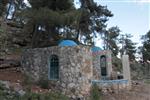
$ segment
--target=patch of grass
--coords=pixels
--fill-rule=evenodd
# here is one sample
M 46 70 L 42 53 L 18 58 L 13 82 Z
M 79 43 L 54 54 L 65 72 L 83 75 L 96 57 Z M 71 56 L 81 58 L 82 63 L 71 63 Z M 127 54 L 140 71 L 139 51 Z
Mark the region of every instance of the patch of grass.
M 15 93 L 17 92 L 15 92 L 10 89 L 10 90 L 5 87 L 5 85 L 0 83 L 0 100 L 21 100 L 17 97 L 19 96 Z
M 48 98 L 49 98 L 49 100 L 69 100 L 69 98 L 66 96 L 60 93 L 57 92 L 56 93 L 50 93 L 45 95 L 45 100 L 48 100 Z M 50 98 L 49 97 L 50 97 Z
M 17 54 L 15 55 L 20 54 L 21 54 L 23 50 L 22 48 L 16 47 L 11 47 L 13 48 L 9 48 L 10 53 L 13 54 Z
M 26 94 L 22 96 L 18 95 L 17 93 L 12 90 L 6 89 L 4 85 L 0 83 L 0 100 L 68 100 L 70 99 L 66 96 L 60 93 L 55 93 L 57 92 L 53 93 L 40 94 L 38 93 L 33 93 L 30 91 L 26 91 Z
M 92 87 L 91 92 L 91 100 L 101 100 L 101 90 L 99 90 L 99 88 L 95 83 Z
M 38 83 L 37 86 L 38 84 L 41 88 L 46 89 L 50 88 L 49 87 L 49 83 L 48 80 L 47 80 L 43 78 L 41 78 Z
M 66 96 L 59 93 L 50 93 L 44 94 L 40 94 L 29 92 L 27 93 L 18 100 L 68 100 L 70 99 Z
M 0 90 L 4 90 L 5 89 L 4 84 L 0 83 Z
M 24 77 L 23 84 L 28 85 L 34 84 L 33 83 L 32 78 L 24 74 Z
M 149 84 L 150 84 L 150 79 L 146 79 L 144 82 L 144 83 Z
M 4 32 L 4 31 L 0 26 L 0 33 Z
M 31 88 L 33 84 L 32 78 L 24 74 L 23 84 L 27 92 L 28 90 L 30 93 L 31 89 Z
M 37 93 L 27 92 L 24 96 L 20 97 L 20 100 L 42 100 L 42 99 L 40 99 L 42 95 L 41 94 L 36 94 Z M 43 99 L 43 100 L 45 100 Z

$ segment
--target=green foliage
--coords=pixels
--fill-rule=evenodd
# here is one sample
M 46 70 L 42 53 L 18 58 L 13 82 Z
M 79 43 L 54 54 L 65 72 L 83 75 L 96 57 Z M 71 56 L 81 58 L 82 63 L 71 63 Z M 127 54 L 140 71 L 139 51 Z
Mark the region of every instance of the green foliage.
M 124 34 L 126 35 L 122 35 L 120 39 L 120 43 L 122 44 L 122 48 L 120 49 L 121 55 L 126 54 L 130 55 L 129 56 L 130 61 L 131 60 L 135 60 L 136 46 L 135 47 L 136 43 L 134 43 L 131 39 L 132 35 L 130 34 Z
M 137 62 L 133 62 L 131 63 L 130 63 L 131 77 L 134 81 L 135 80 L 143 79 L 144 77 L 145 68 L 144 67 L 141 63 Z
M 30 77 L 24 74 L 24 77 L 23 84 L 28 85 L 34 84 L 33 83 L 33 79 Z
M 103 38 L 106 43 L 106 47 L 104 47 L 104 49 L 108 49 L 111 50 L 114 56 L 118 56 L 117 55 L 119 51 L 119 48 L 117 44 L 118 40 L 118 36 L 120 35 L 120 29 L 116 26 L 117 27 L 112 27 L 107 30 L 104 34 L 104 37 Z
M 82 44 L 88 45 L 92 45 L 95 43 L 94 42 L 93 38 L 97 36 L 103 32 L 106 28 L 106 22 L 108 18 L 112 16 L 112 13 L 104 6 L 98 5 L 92 0 L 81 0 L 81 8 L 75 10 L 75 6 L 73 4 L 73 0 L 29 0 L 31 7 L 26 6 L 25 4 L 26 7 L 23 6 L 22 1 L 18 0 L 14 1 L 16 8 L 13 19 L 14 20 L 11 21 L 16 24 L 12 26 L 12 22 L 11 24 L 10 26 L 16 28 L 20 28 L 19 32 L 15 32 L 12 37 L 11 39 L 16 40 L 11 43 L 13 44 L 21 46 L 25 46 L 34 48 L 37 47 L 45 47 L 50 46 L 57 45 L 60 40 L 65 39 L 70 39 Z M 39 27 L 43 28 L 40 31 Z
M 5 88 L 4 89 L 4 84 L 0 83 L 0 90 L 4 90 Z
M 122 72 L 122 63 L 121 59 L 117 58 L 119 57 L 113 56 L 112 59 L 113 70 L 117 72 L 117 71 Z
M 145 34 L 147 35 L 142 36 L 143 44 L 142 49 L 141 47 L 141 52 L 143 56 L 143 60 L 146 62 L 148 59 L 150 62 L 150 31 L 149 31 Z
M 0 26 L 0 33 L 4 32 L 2 28 Z
M 31 47 L 33 48 L 40 47 L 44 47 L 57 45 L 60 40 L 65 39 L 70 39 L 75 41 L 79 44 L 89 45 L 93 45 L 94 44 L 94 40 L 93 38 L 101 35 L 106 29 L 106 23 L 108 20 L 108 18 L 113 16 L 113 14 L 108 10 L 106 6 L 102 6 L 95 3 L 94 0 L 80 0 L 81 4 L 81 8 L 77 9 L 76 10 L 72 0 L 29 0 L 31 7 L 27 7 L 25 4 L 26 7 L 23 7 L 22 1 L 18 0 L 14 1 L 16 8 L 14 16 L 12 22 L 10 26 L 14 28 L 19 28 L 21 32 L 14 32 L 16 33 L 11 36 L 12 41 L 13 40 L 12 44 L 18 45 L 22 47 L 23 46 Z M 12 23 L 16 23 L 13 26 Z M 41 29 L 38 28 L 40 27 Z
M 0 83 L 0 100 L 20 100 L 16 92 L 13 91 L 6 88 L 5 85 Z
M 30 77 L 24 74 L 23 85 L 24 85 L 27 92 L 31 92 L 31 88 L 34 83 L 33 84 L 33 79 Z
M 41 94 L 33 93 L 29 92 L 27 93 L 18 100 L 69 100 L 68 97 L 59 93 L 53 93 Z
M 42 95 L 40 94 L 38 94 L 29 92 L 27 93 L 19 99 L 23 100 L 40 100 L 40 99 Z
M 0 27 L 0 49 L 1 47 L 0 51 L 0 53 L 1 51 L 0 56 L 3 56 L 5 53 L 6 47 L 7 49 L 8 41 L 8 34 L 6 32 L 5 28 L 1 26 Z
M 57 45 L 59 40 L 64 39 L 70 39 L 82 44 L 89 45 L 93 44 L 93 37 L 97 35 L 96 34 L 92 34 L 97 32 L 100 34 L 104 29 L 105 31 L 106 26 L 105 24 L 108 19 L 107 18 L 112 16 L 111 12 L 105 7 L 97 4 L 93 2 L 93 5 L 92 3 L 87 6 L 89 7 L 84 6 L 88 1 L 83 2 L 82 0 L 81 1 L 81 5 L 83 6 L 79 9 L 75 9 L 74 5 L 73 4 L 73 0 L 62 0 L 60 4 L 60 0 L 30 0 L 31 8 L 25 10 L 22 15 L 27 19 L 26 22 L 24 29 L 27 30 L 22 33 L 26 34 L 25 38 L 29 38 L 30 36 L 29 42 L 32 48 L 33 47 L 41 47 Z M 45 29 L 43 30 L 45 31 L 40 31 L 38 30 L 39 26 Z M 90 10 L 90 12 L 89 12 L 88 7 Z M 82 37 L 80 39 L 79 35 L 80 36 Z
M 150 79 L 146 79 L 144 82 L 144 83 L 149 84 L 150 84 Z
M 0 0 L 0 16 L 2 16 L 6 9 L 6 6 L 9 1 L 10 0 Z
M 131 78 L 134 80 L 146 79 L 145 80 L 149 79 L 150 75 L 150 66 L 149 68 L 150 64 L 145 62 L 144 63 L 142 62 L 132 61 L 134 62 L 130 62 Z
M 31 4 L 33 8 L 37 9 L 41 7 L 46 7 L 53 10 L 67 10 L 73 8 L 73 4 L 72 0 L 60 0 L 62 1 L 58 0 L 41 0 L 43 1 L 39 0 L 30 0 L 30 4 Z
M 32 7 L 30 9 L 26 9 L 22 14 L 24 18 L 28 19 L 26 22 L 24 29 L 28 31 L 22 32 L 27 35 L 26 36 L 25 38 L 30 38 L 29 40 L 31 47 L 43 47 L 48 46 L 57 45 L 58 41 L 62 39 L 63 38 L 67 38 L 67 36 L 70 36 L 69 38 L 73 38 L 71 36 L 75 34 L 69 30 L 71 30 L 75 28 L 74 25 L 76 22 L 79 11 L 75 10 L 74 6 L 73 5 L 73 1 L 71 0 L 62 0 L 60 4 L 60 1 L 58 0 L 41 0 L 30 0 L 30 3 Z M 60 29 L 64 29 L 64 31 L 60 33 Z M 39 27 L 43 28 L 43 30 L 39 30 Z M 68 35 L 69 34 L 71 35 Z
M 107 27 L 106 23 L 108 20 L 108 18 L 113 16 L 113 14 L 108 10 L 106 6 L 97 5 L 94 1 L 95 0 L 80 0 L 81 4 L 81 9 L 80 7 L 81 12 L 81 16 L 79 22 L 79 29 L 78 29 L 81 35 L 82 36 L 86 38 L 82 40 L 84 40 L 84 44 L 88 44 L 93 45 L 94 41 L 93 42 L 93 38 L 98 36 L 106 30 L 106 25 Z
M 0 0 L 0 15 L 1 17 L 5 9 L 5 6 L 8 1 L 9 0 Z
M 50 97 L 51 100 L 68 100 L 70 99 L 66 96 L 60 93 L 49 93 L 51 94 L 46 94 L 45 97 L 46 98 Z M 46 99 L 45 98 L 45 100 L 46 100 Z
M 99 89 L 99 88 L 95 83 L 92 87 L 91 92 L 91 100 L 101 100 L 101 95 L 102 95 L 100 90 Z
M 0 83 L 0 100 L 68 100 L 70 99 L 66 96 L 60 93 L 55 93 L 57 92 L 43 94 L 33 93 L 29 91 L 27 91 L 25 95 L 21 96 L 17 94 L 17 93 L 12 90 L 10 90 L 6 88 L 5 87 L 4 85 Z
M 41 78 L 38 83 L 38 84 L 41 88 L 48 89 L 49 88 L 49 84 L 48 80 L 47 80 L 43 78 Z

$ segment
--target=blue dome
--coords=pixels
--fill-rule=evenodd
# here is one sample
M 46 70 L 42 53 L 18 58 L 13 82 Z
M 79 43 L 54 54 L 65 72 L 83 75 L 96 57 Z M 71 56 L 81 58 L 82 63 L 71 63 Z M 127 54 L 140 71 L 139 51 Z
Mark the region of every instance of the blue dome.
M 77 43 L 73 42 L 75 41 L 69 40 L 62 40 L 59 44 L 59 46 L 77 46 Z
M 91 52 L 96 52 L 101 51 L 103 50 L 99 47 L 95 46 L 93 46 L 91 50 L 93 51 Z

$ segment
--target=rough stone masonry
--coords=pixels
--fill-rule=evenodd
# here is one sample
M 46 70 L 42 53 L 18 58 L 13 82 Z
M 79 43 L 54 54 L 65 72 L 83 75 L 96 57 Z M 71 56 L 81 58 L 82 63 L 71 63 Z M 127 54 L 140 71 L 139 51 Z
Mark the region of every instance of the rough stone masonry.
M 87 96 L 88 95 L 89 95 L 91 87 L 91 83 L 90 81 L 93 77 L 93 69 L 91 48 L 87 46 L 75 46 L 71 47 L 67 46 L 62 47 L 58 46 L 55 46 L 46 48 L 41 48 L 29 49 L 25 50 L 22 56 L 22 62 L 23 72 L 30 77 L 36 82 L 37 82 L 42 79 L 49 80 L 49 84 L 51 84 L 53 89 L 58 90 L 64 94 L 67 95 L 72 98 L 76 98 L 77 97 L 82 98 Z M 59 64 L 59 78 L 54 80 L 49 79 L 49 75 L 50 59 L 52 55 L 56 55 L 58 56 Z

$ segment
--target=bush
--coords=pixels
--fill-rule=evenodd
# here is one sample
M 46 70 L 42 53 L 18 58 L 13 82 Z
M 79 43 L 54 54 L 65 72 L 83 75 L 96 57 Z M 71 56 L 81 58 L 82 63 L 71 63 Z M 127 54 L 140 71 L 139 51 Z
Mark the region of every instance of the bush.
M 34 93 L 28 92 L 28 93 L 24 95 L 24 96 L 19 99 L 20 100 L 69 100 L 68 97 L 59 93 L 54 93 L 40 94 Z
M 33 84 L 33 79 L 25 74 L 24 73 L 24 77 L 23 84 L 25 85 L 29 85 Z
M 68 100 L 70 99 L 66 96 L 60 93 L 49 93 L 51 94 L 46 94 L 45 96 L 45 100 L 49 100 L 47 99 L 52 100 Z
M 7 89 L 5 86 L 5 85 L 0 83 L 0 100 L 20 100 L 19 97 L 16 92 L 12 91 L 11 89 Z
M 51 93 L 43 94 L 33 93 L 30 91 L 26 91 L 26 94 L 22 96 L 18 95 L 19 94 L 14 91 L 10 89 L 8 89 L 5 87 L 6 86 L 0 83 L 0 100 L 68 100 L 70 99 L 66 96 L 60 93 L 56 93 L 55 91 L 55 93 Z
M 113 70 L 116 71 L 122 72 L 122 63 L 121 59 L 118 58 L 114 56 L 112 59 Z
M 100 92 L 99 88 L 95 83 L 92 87 L 91 92 L 91 100 L 101 100 L 101 90 Z
M 24 95 L 25 96 L 20 97 L 20 100 L 45 100 L 40 98 L 43 96 L 41 94 L 31 93 L 33 92 L 29 92 Z
M 4 84 L 0 83 L 0 90 L 4 90 L 5 89 Z
M 50 88 L 49 87 L 49 83 L 48 80 L 47 80 L 43 78 L 41 78 L 38 83 L 37 86 L 38 84 L 41 88 L 46 89 Z
M 149 84 L 150 84 L 150 79 L 146 79 L 144 82 L 144 83 Z
M 31 90 L 31 89 L 33 82 L 32 78 L 24 74 L 24 77 L 23 84 L 26 90 L 26 91 L 30 92 Z

